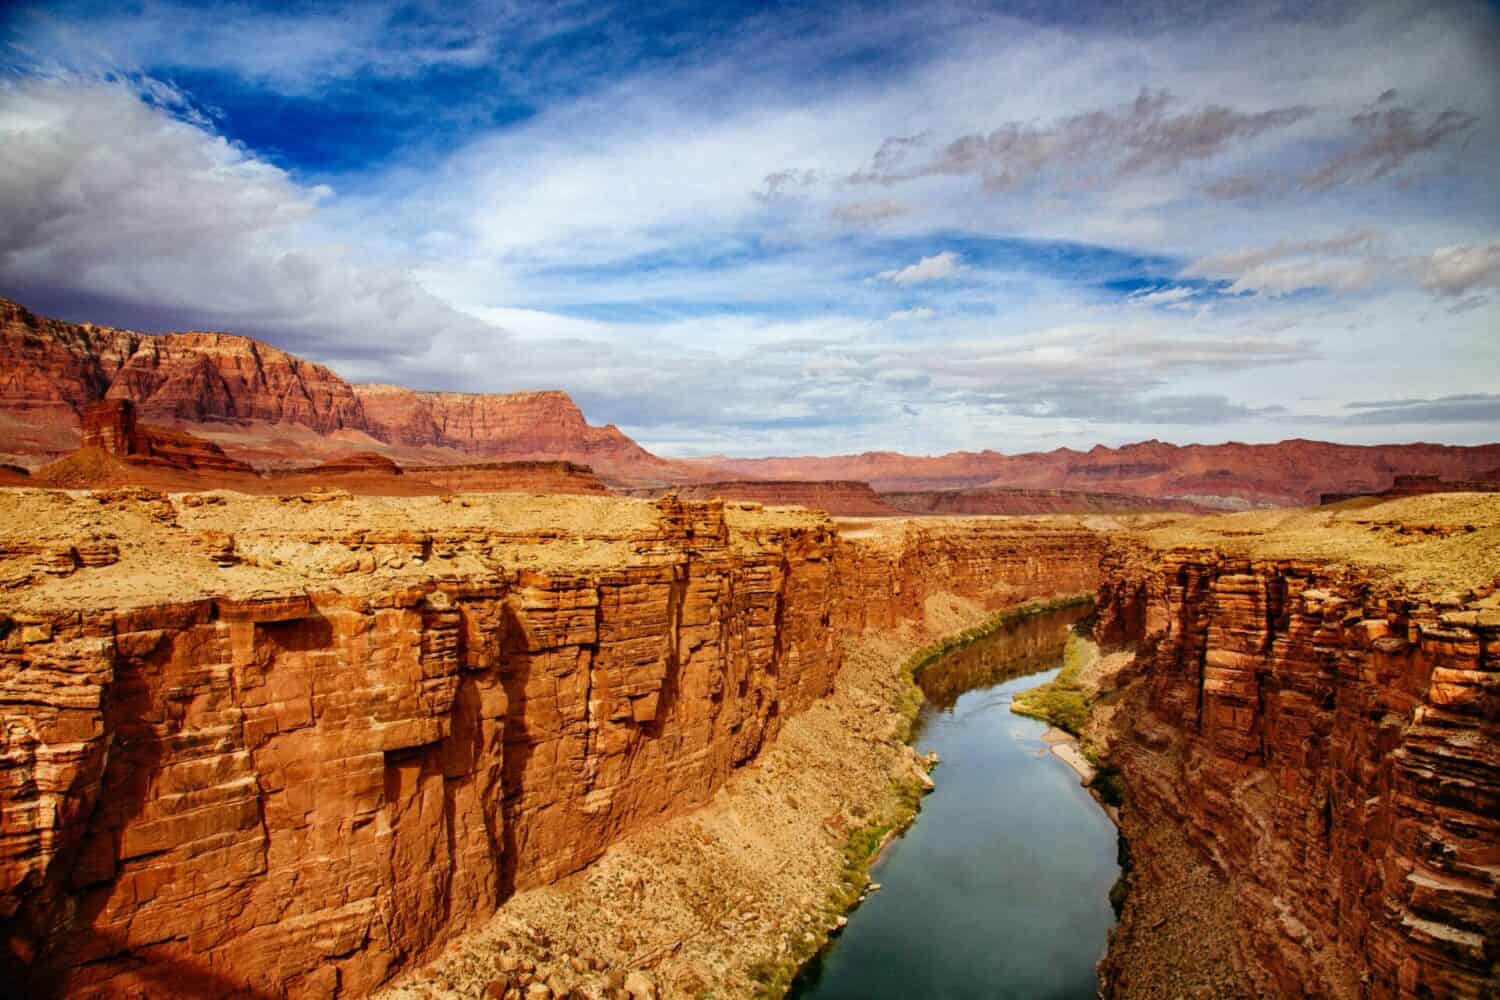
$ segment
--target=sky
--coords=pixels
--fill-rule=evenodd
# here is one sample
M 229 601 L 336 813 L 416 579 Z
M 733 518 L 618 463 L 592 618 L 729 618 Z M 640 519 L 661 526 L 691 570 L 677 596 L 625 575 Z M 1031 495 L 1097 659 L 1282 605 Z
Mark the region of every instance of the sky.
M 44 314 L 146 330 L 218 329 L 251 335 L 332 366 L 347 379 L 466 391 L 568 390 L 593 423 L 613 422 L 658 454 L 743 455 L 1084 447 L 1156 438 L 1183 443 L 1314 438 L 1355 443 L 1500 441 L 1500 7 L 1492 3 L 1139 3 L 521 3 L 48 3 L 0 5 L 0 293 Z

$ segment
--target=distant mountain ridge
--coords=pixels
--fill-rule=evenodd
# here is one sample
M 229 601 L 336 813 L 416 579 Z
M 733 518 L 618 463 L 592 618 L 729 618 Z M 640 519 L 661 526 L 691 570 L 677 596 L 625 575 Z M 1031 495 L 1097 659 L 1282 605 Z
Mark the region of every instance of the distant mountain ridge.
M 1426 475 L 1448 480 L 1480 480 L 1500 466 L 1500 444 L 1466 447 L 1431 444 L 1356 446 L 1297 439 L 1270 444 L 1175 445 L 1153 440 L 1122 446 L 1009 455 L 991 450 L 921 457 L 883 451 L 831 457 L 673 460 L 652 454 L 613 425 L 592 426 L 568 394 L 558 390 L 494 394 L 422 391 L 391 385 L 349 383 L 329 368 L 248 337 L 216 332 L 150 334 L 38 316 L 12 301 L 0 299 L 0 462 L 36 467 L 79 448 L 80 415 L 89 404 L 108 398 L 132 401 L 143 422 L 192 432 L 218 445 L 231 458 L 265 469 L 304 467 L 355 451 L 375 451 L 407 466 L 464 464 L 478 460 L 569 461 L 588 465 L 614 486 L 641 487 L 733 480 L 830 482 L 829 490 L 859 481 L 882 493 L 995 488 L 1120 494 L 1222 507 L 1310 504 L 1326 493 L 1366 493 L 1388 489 L 1398 475 Z M 971 508 L 1000 502 L 973 498 L 908 501 L 924 510 Z M 812 493 L 788 484 L 788 503 Z
M 1098 446 L 1085 452 L 1063 447 L 1049 452 L 1008 455 L 994 451 L 956 452 L 938 456 L 909 456 L 891 451 L 829 457 L 711 458 L 703 463 L 718 472 L 748 478 L 790 480 L 862 480 L 882 494 L 993 487 L 1119 493 L 1224 507 L 1316 504 L 1323 493 L 1367 493 L 1389 488 L 1397 475 L 1435 475 L 1447 480 L 1475 480 L 1491 472 L 1500 458 L 1500 444 L 1461 446 L 1430 444 L 1358 446 L 1296 439 L 1269 444 L 1175 445 L 1154 440 L 1113 448 Z

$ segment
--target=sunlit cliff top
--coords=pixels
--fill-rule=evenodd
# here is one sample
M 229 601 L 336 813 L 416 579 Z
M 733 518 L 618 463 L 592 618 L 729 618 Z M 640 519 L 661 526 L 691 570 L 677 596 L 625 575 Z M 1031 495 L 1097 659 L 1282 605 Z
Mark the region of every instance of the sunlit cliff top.
M 1418 589 L 1440 593 L 1460 591 L 1486 585 L 1500 578 L 1500 494 L 1446 493 L 1379 501 L 1356 500 L 1326 507 L 1264 510 L 1196 518 L 1182 518 L 1137 533 L 1153 547 L 1207 546 L 1256 558 L 1332 561 L 1389 571 L 1391 578 Z

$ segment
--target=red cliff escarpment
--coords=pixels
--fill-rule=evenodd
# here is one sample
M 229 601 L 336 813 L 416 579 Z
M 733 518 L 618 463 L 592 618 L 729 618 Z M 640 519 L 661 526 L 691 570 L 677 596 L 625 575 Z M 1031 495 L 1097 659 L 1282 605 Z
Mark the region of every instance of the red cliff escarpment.
M 0 375 L 0 416 L 8 420 L 2 454 L 19 458 L 54 457 L 75 448 L 81 413 L 87 405 L 106 398 L 131 401 L 143 420 L 212 433 L 226 450 L 257 465 L 280 466 L 305 461 L 310 448 L 331 458 L 356 447 L 384 449 L 406 464 L 462 464 L 465 457 L 579 461 L 622 481 L 651 483 L 692 476 L 693 472 L 650 454 L 614 426 L 592 427 L 565 392 L 481 394 L 416 391 L 392 386 L 350 385 L 331 370 L 248 337 L 224 333 L 197 332 L 154 335 L 42 318 L 9 301 L 0 300 L 0 352 L 6 360 Z
M 44 411 L 64 421 L 100 398 L 129 399 L 147 421 L 196 423 L 231 420 L 299 423 L 322 432 L 361 425 L 363 418 L 351 388 L 328 369 L 246 337 L 217 333 L 183 333 L 157 336 L 87 324 L 72 324 L 36 316 L 15 303 L 0 299 L 0 346 L 6 357 L 0 400 L 7 411 Z
M 1338 538 L 1303 559 L 1265 552 L 1257 541 L 1235 543 L 1230 519 L 1215 548 L 1159 548 L 1174 539 L 1159 535 L 1149 547 L 1115 546 L 1104 561 L 1097 635 L 1104 643 L 1135 645 L 1137 652 L 1114 721 L 1112 756 L 1128 788 L 1121 821 L 1136 861 L 1123 920 L 1103 969 L 1116 996 L 1145 996 L 1183 979 L 1179 969 L 1154 967 L 1142 958 L 1193 917 L 1186 947 L 1204 954 L 1219 941 L 1238 979 L 1225 994 L 1336 997 L 1475 997 L 1492 995 L 1500 950 L 1500 660 L 1500 562 L 1495 557 L 1500 505 L 1469 497 L 1423 508 L 1412 502 L 1332 517 L 1321 530 L 1357 546 L 1336 559 Z M 1219 912 L 1178 915 L 1160 902 L 1194 879 L 1200 865 L 1218 882 Z M 1197 862 L 1151 854 L 1161 831 L 1180 831 Z M 1309 522 L 1285 527 L 1305 540 L 1318 530 Z M 1384 555 L 1368 540 L 1385 534 Z
M 841 538 L 825 517 L 712 504 L 578 497 L 353 498 L 335 493 L 260 499 L 221 494 L 169 496 L 138 489 L 88 495 L 23 491 L 0 494 L 0 713 L 5 743 L 0 759 L 0 948 L 16 984 L 82 996 L 171 991 L 207 996 L 360 995 L 487 917 L 509 893 L 575 872 L 624 835 L 699 805 L 776 736 L 782 722 L 827 694 L 841 665 L 843 632 L 910 616 L 939 589 L 993 603 L 1093 588 L 1101 541 L 1070 522 L 889 524 Z

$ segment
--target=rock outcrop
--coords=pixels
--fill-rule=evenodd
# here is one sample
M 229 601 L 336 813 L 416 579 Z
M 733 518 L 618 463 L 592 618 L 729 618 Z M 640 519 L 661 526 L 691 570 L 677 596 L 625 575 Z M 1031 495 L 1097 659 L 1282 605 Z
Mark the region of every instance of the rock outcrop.
M 126 399 L 109 399 L 87 405 L 83 411 L 80 448 L 70 456 L 41 468 L 34 479 L 37 486 L 76 488 L 150 484 L 177 488 L 201 481 L 248 484 L 256 475 L 251 466 L 228 457 L 217 445 L 194 435 L 138 423 L 134 405 Z
M 492 492 L 515 492 L 607 495 L 610 491 L 590 467 L 563 461 L 511 461 L 447 466 L 420 466 L 407 469 L 409 480 L 425 483 L 444 493 Z
M 845 540 L 824 517 L 668 499 L 654 503 L 588 497 L 363 499 L 334 494 L 265 498 L 132 491 L 81 496 L 27 490 L 0 494 L 0 574 L 8 594 L 0 620 L 0 784 L 7 820 L 0 832 L 0 945 L 18 985 L 84 995 L 183 990 L 203 996 L 359 995 L 488 916 L 509 893 L 575 872 L 620 837 L 700 804 L 776 736 L 782 722 L 827 694 L 842 663 L 841 634 L 917 614 L 934 588 L 997 604 L 1094 588 L 1101 540 L 1070 522 L 885 524 Z
M 1414 540 L 1395 531 L 1387 567 L 1327 558 L 1265 558 L 1253 550 L 1115 546 L 1104 561 L 1096 637 L 1137 648 L 1123 702 L 1115 708 L 1112 758 L 1127 783 L 1122 825 L 1136 863 L 1123 920 L 1103 969 L 1117 996 L 1148 996 L 1178 973 L 1140 962 L 1164 924 L 1198 920 L 1185 946 L 1204 952 L 1221 931 L 1241 983 L 1229 993 L 1345 998 L 1480 997 L 1493 993 L 1500 946 L 1500 871 L 1495 864 L 1500 835 L 1500 609 L 1493 557 L 1465 565 L 1449 539 L 1471 538 L 1480 553 L 1494 542 L 1497 508 L 1459 500 L 1449 517 L 1429 516 Z M 1148 916 L 1155 895 L 1179 892 L 1201 866 L 1221 887 L 1219 912 Z M 1470 584 L 1448 594 L 1400 578 L 1401 548 L 1441 548 L 1446 574 L 1471 574 Z M 1194 861 L 1170 860 L 1150 852 L 1161 831 L 1181 831 Z M 1349 521 L 1350 532 L 1382 532 L 1387 526 L 1374 514 L 1368 522 Z
M 500 395 L 441 392 L 421 392 L 397 386 L 365 384 L 353 387 L 366 413 L 366 430 L 379 439 L 407 446 L 446 448 L 477 456 L 527 458 L 562 457 L 647 478 L 669 476 L 672 465 L 647 452 L 613 425 L 591 427 L 573 400 L 562 391 L 525 392 Z

